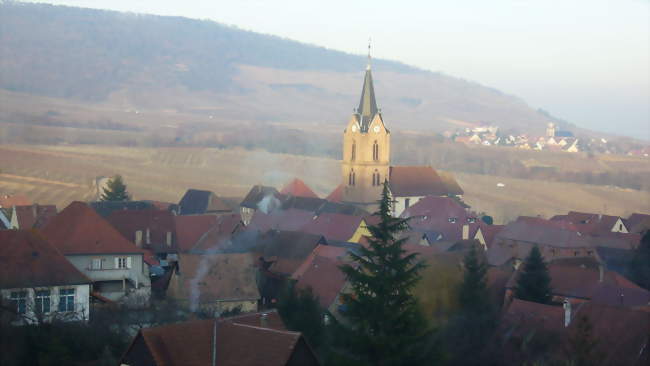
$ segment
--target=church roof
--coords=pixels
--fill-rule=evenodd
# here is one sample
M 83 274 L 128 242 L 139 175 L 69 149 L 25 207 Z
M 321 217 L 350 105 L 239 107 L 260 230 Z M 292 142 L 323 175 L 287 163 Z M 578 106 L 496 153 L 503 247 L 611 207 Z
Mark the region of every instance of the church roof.
M 357 111 L 362 132 L 367 132 L 370 124 L 375 115 L 378 113 L 377 103 L 375 98 L 374 87 L 370 68 L 368 67 L 366 70 L 363 87 L 359 104 Z
M 462 194 L 462 189 L 460 194 L 454 186 L 450 188 L 450 184 L 445 182 L 431 166 L 391 166 L 389 181 L 391 193 L 397 197 L 420 196 L 441 196 Z M 447 177 L 448 181 L 451 178 Z

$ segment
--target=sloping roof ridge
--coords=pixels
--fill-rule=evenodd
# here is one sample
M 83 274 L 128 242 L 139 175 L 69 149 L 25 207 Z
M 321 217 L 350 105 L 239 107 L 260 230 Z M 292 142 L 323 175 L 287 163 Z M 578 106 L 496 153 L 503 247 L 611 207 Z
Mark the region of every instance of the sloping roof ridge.
M 219 322 L 225 322 L 229 323 L 234 326 L 244 327 L 249 328 L 260 330 L 286 335 L 296 336 L 296 343 L 302 334 L 301 332 L 290 331 L 288 330 L 279 330 L 271 328 L 267 328 L 258 326 L 256 326 L 234 322 L 229 321 L 228 318 L 224 318 L 226 319 L 219 319 Z

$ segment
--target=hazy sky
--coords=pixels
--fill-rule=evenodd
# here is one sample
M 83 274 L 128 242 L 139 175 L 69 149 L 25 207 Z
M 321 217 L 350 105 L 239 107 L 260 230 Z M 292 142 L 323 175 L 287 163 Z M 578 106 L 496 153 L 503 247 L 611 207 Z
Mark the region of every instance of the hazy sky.
M 534 108 L 541 107 L 562 118 L 582 126 L 650 139 L 650 2 L 646 0 L 519 0 L 394 1 L 338 0 L 317 1 L 301 0 L 233 0 L 52 0 L 48 3 L 208 19 L 263 33 L 267 33 L 357 54 L 365 53 L 368 37 L 372 36 L 373 56 L 396 60 L 422 68 L 445 73 L 480 83 L 523 98 Z

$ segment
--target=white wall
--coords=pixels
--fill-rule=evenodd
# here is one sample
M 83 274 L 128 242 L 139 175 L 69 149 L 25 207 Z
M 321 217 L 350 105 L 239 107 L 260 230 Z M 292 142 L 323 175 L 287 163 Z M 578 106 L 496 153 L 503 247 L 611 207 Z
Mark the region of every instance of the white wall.
M 38 322 L 38 318 L 35 313 L 35 291 L 46 290 L 50 290 L 50 312 L 42 316 L 43 321 L 49 322 L 55 319 L 65 321 L 88 321 L 90 312 L 90 284 L 81 284 L 83 285 L 60 286 L 40 287 L 28 288 L 4 289 L 0 290 L 0 295 L 9 305 L 12 292 L 24 291 L 27 292 L 26 301 L 26 313 L 21 315 L 22 319 L 15 324 L 22 324 L 27 323 L 32 324 Z M 75 299 L 74 304 L 75 308 L 74 312 L 58 312 L 59 298 L 59 290 L 75 288 Z

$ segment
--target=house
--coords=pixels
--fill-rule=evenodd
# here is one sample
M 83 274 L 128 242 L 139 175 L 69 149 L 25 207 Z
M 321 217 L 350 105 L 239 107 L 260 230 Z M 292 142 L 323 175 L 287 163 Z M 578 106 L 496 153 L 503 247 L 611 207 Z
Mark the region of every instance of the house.
M 179 215 L 191 215 L 214 214 L 223 214 L 232 212 L 232 208 L 223 200 L 218 197 L 215 193 L 208 191 L 193 189 L 188 189 L 178 204 Z
M 616 272 L 605 269 L 603 264 L 592 258 L 565 258 L 553 260 L 547 263 L 548 270 L 551 280 L 552 302 L 561 303 L 568 299 L 573 305 L 589 301 L 608 305 L 629 307 L 634 308 L 650 306 L 650 292 L 639 287 Z M 520 269 L 513 273 L 506 286 L 505 304 L 511 301 Z
M 138 210 L 154 209 L 156 208 L 151 201 L 94 201 L 88 203 L 90 207 L 94 209 L 101 217 L 106 218 L 114 211 L 122 211 L 129 210 L 127 211 Z
M 593 234 L 620 233 L 630 233 L 629 229 L 622 218 L 618 216 L 604 215 L 599 214 L 571 211 L 566 215 L 556 215 L 550 219 L 554 221 L 562 221 L 569 222 L 576 225 L 577 230 L 582 233 Z
M 156 254 L 159 259 L 167 259 L 169 255 L 178 254 L 177 237 L 175 228 L 174 215 L 169 211 L 164 211 L 155 209 L 116 211 L 110 214 L 107 220 L 122 236 L 130 240 L 136 247 L 151 250 Z
M 260 298 L 260 293 L 257 286 L 256 273 L 257 273 L 255 256 L 250 253 L 221 253 L 200 255 L 192 254 L 181 254 L 169 284 L 167 295 L 188 307 L 192 311 L 201 311 L 216 315 L 239 308 L 243 312 L 257 311 Z
M 498 353 L 504 358 L 494 361 L 504 365 L 520 365 L 525 362 L 545 361 L 552 364 L 558 361 L 566 361 L 574 350 L 569 340 L 576 337 L 582 319 L 586 319 L 591 325 L 591 335 L 596 341 L 592 354 L 598 356 L 599 364 L 607 366 L 624 365 L 641 366 L 650 363 L 650 348 L 648 332 L 648 324 L 650 324 L 650 312 L 620 307 L 591 303 L 573 305 L 569 303 L 560 306 L 541 304 L 515 299 L 503 314 L 496 333 L 492 340 L 492 347 L 498 348 Z
M 187 216 L 175 216 L 173 217 L 177 240 L 177 245 L 179 252 L 186 252 L 192 249 L 201 238 L 204 235 L 214 227 L 217 226 L 217 215 L 189 215 Z
M 57 212 L 56 206 L 52 205 L 44 205 L 32 204 L 34 205 L 20 206 L 13 206 L 9 210 L 9 228 L 16 229 L 24 229 L 39 228 L 44 227 L 48 220 L 55 216 Z
M 14 313 L 14 324 L 29 324 L 53 321 L 89 321 L 90 307 L 89 301 L 92 281 L 71 264 L 56 248 L 49 243 L 37 232 L 30 230 L 9 230 L 0 232 L 0 297 L 3 303 L 8 305 Z
M 468 211 L 468 207 L 456 198 L 448 197 L 428 196 L 421 199 L 414 205 L 405 210 L 400 216 L 404 218 L 410 218 L 409 224 L 414 230 L 421 231 L 430 231 L 438 233 L 442 236 L 437 241 L 455 242 L 461 240 L 466 240 L 476 236 L 477 229 L 481 224 L 476 214 Z
M 390 193 L 393 200 L 393 215 L 399 216 L 412 205 L 416 203 L 421 199 L 427 196 L 462 196 L 463 192 L 453 178 L 448 173 L 444 179 L 432 168 L 427 166 L 395 166 L 390 168 L 390 176 L 389 181 Z
M 289 195 L 294 196 L 302 197 L 319 198 L 301 179 L 295 178 L 281 189 L 280 194 L 287 196 Z
M 649 229 L 650 229 L 650 214 L 633 213 L 627 218 L 626 222 L 626 226 L 631 233 L 635 233 L 639 234 L 643 233 Z
M 145 252 L 126 239 L 106 221 L 99 216 L 91 207 L 84 203 L 76 201 L 72 203 L 50 220 L 42 230 L 43 235 L 55 247 L 80 271 L 93 281 L 93 291 L 112 301 L 120 301 L 132 305 L 142 305 L 147 303 L 151 292 L 148 266 L 145 262 Z
M 189 252 L 196 254 L 206 254 L 218 252 L 229 245 L 233 236 L 245 228 L 239 214 L 230 214 L 218 216 L 215 223 L 210 230 L 205 233 L 196 243 Z
M 141 329 L 135 337 L 120 361 L 120 365 L 137 366 L 210 366 L 214 365 L 223 366 L 316 366 L 320 364 L 314 352 L 300 333 L 268 327 L 267 314 L 260 314 L 258 324 L 248 324 L 252 321 L 249 316 L 220 319 L 198 320 L 150 328 Z
M 259 185 L 255 185 L 250 190 L 240 204 L 240 213 L 244 224 L 248 225 L 254 213 L 258 210 L 260 210 L 264 213 L 268 213 L 280 206 L 282 195 L 273 187 Z
M 27 206 L 32 205 L 32 203 L 27 196 L 20 194 L 8 194 L 0 194 L 0 208 L 10 208 L 14 206 Z

